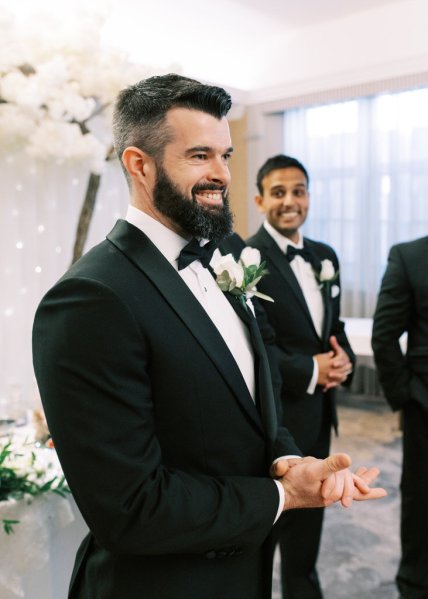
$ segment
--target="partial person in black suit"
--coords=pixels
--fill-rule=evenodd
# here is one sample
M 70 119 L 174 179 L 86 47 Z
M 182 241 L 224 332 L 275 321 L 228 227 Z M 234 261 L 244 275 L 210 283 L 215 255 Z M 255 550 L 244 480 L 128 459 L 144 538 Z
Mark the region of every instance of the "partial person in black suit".
M 300 452 L 288 432 L 277 427 L 268 363 L 251 305 L 221 290 L 207 267 L 222 258 L 212 245 L 231 233 L 231 216 L 228 206 L 230 135 L 226 115 L 232 102 L 224 90 L 175 75 L 150 78 L 121 91 L 114 112 L 115 146 L 130 187 L 131 203 L 125 220 L 120 220 L 105 240 L 80 259 L 45 296 L 36 313 L 33 334 L 34 367 L 50 430 L 70 488 L 90 530 L 78 552 L 69 593 L 71 599 L 270 599 L 272 557 L 271 534 L 274 522 L 283 509 L 343 502 L 382 496 L 385 491 L 368 488 L 375 471 L 362 472 L 362 478 L 355 478 L 346 467 L 350 459 L 342 453 L 325 461 L 303 458 L 273 460 Z
M 332 426 L 337 430 L 337 415 L 335 403 L 335 388 L 341 384 L 349 384 L 355 359 L 340 319 L 340 283 L 338 258 L 329 245 L 303 237 L 300 228 L 307 218 L 309 207 L 309 176 L 304 166 L 294 158 L 280 154 L 268 159 L 258 172 L 257 183 L 259 193 L 256 197 L 257 206 L 265 215 L 265 221 L 256 234 L 247 240 L 248 245 L 259 249 L 270 273 L 258 285 L 259 290 L 274 299 L 273 303 L 263 302 L 269 321 L 275 331 L 280 354 L 279 360 L 283 383 L 281 396 L 282 422 L 292 434 L 297 444 L 304 454 L 324 459 L 329 453 Z M 281 569 L 283 599 L 318 599 L 322 597 L 316 566 L 322 530 L 323 509 L 315 509 L 285 514 L 275 528 L 281 552 Z
M 386 271 L 382 281 L 373 323 L 372 344 L 379 379 L 386 398 L 393 410 L 402 410 L 403 420 L 403 460 L 401 484 L 401 544 L 402 554 L 396 580 L 402 597 L 406 599 L 426 599 L 428 595 L 428 511 L 424 502 L 428 493 L 428 236 L 416 240 L 396 245 L 391 248 Z M 401 335 L 407 331 L 407 350 L 404 354 L 399 343 Z

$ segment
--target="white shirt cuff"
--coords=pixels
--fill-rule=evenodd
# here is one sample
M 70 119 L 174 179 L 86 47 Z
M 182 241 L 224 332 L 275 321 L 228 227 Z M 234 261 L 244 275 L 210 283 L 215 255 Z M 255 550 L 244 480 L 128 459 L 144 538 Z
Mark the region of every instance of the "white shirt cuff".
M 318 379 L 319 371 L 317 360 L 313 357 L 313 372 L 312 377 L 309 384 L 306 392 L 311 395 L 314 394 L 316 387 Z
M 281 515 L 283 511 L 285 502 L 285 492 L 282 484 L 278 480 L 274 480 L 277 486 L 279 494 L 279 505 L 277 513 L 273 524 L 275 524 Z M 293 455 L 289 455 L 285 456 L 282 456 L 274 460 L 272 464 L 274 464 L 282 459 L 295 458 L 301 458 L 301 456 Z
M 285 502 L 285 493 L 284 489 L 282 485 L 279 481 L 275 480 L 273 481 L 277 486 L 279 494 L 279 505 L 277 513 L 274 521 L 273 524 L 275 524 L 281 515 L 283 511 Z

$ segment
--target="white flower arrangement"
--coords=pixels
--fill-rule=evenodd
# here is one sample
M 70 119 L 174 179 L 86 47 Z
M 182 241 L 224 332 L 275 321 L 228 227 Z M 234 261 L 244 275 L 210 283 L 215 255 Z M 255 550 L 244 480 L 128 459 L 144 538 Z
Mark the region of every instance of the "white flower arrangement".
M 103 47 L 101 40 L 102 26 L 105 18 L 99 15 L 83 15 L 77 31 L 59 20 L 47 26 L 43 23 L 22 24 L 10 17 L 4 28 L 8 33 L 0 38 L 0 146 L 4 149 L 22 149 L 32 156 L 45 160 L 51 159 L 86 163 L 92 173 L 101 174 L 106 161 L 113 156 L 110 137 L 104 131 L 100 136 L 100 118 L 110 117 L 109 109 L 119 90 L 148 74 L 146 68 L 133 66 L 121 52 Z
M 88 166 L 89 178 L 85 196 L 78 223 L 73 254 L 73 262 L 81 256 L 93 212 L 101 175 L 105 168 L 106 162 L 115 158 L 109 125 L 113 102 L 119 91 L 128 85 L 154 74 L 171 71 L 179 72 L 177 65 L 162 68 L 133 65 L 122 51 L 108 47 L 103 41 L 102 32 L 108 16 L 108 8 L 100 6 L 99 12 L 93 7 L 82 8 L 77 15 L 40 12 L 28 13 L 24 21 L 4 12 L 0 14 L 0 141 L 0 152 L 14 152 L 21 150 L 39 160 L 50 161 L 54 164 L 81 163 Z
M 0 445 L 0 502 L 14 500 L 28 500 L 45 493 L 53 493 L 65 497 L 69 491 L 58 460 L 55 451 L 37 443 L 20 440 L 9 439 Z M 8 534 L 14 532 L 14 527 L 19 521 L 2 518 L 3 530 Z
M 256 286 L 263 276 L 267 274 L 266 263 L 261 261 L 261 256 L 259 250 L 251 247 L 246 247 L 242 251 L 237 262 L 231 253 L 223 256 L 212 265 L 216 277 L 216 281 L 221 290 L 238 297 L 244 307 L 247 308 L 247 300 L 254 296 L 269 301 L 274 302 L 272 298 L 256 290 Z

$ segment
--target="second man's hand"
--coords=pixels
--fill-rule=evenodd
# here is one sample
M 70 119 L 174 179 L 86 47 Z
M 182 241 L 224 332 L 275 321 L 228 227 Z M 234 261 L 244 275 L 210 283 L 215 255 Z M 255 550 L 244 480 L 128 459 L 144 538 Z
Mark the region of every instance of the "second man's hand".
M 328 352 L 316 355 L 313 357 L 317 360 L 319 372 L 318 379 L 318 384 L 323 386 L 324 391 L 336 387 L 346 381 L 347 378 L 352 371 L 352 364 L 348 355 L 339 344 L 335 336 L 331 336 L 329 339 L 330 345 L 332 349 Z

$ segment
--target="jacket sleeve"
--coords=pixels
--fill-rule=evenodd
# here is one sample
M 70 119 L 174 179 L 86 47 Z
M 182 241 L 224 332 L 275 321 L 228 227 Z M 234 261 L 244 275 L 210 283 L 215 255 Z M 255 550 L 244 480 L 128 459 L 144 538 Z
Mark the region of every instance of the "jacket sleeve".
M 407 330 L 408 326 L 411 307 L 411 290 L 404 262 L 398 246 L 393 246 L 390 251 L 387 267 L 382 281 L 373 321 L 372 344 L 373 351 L 380 382 L 386 397 L 393 410 L 401 409 L 409 397 L 409 387 L 410 373 L 399 343 L 400 336 Z

